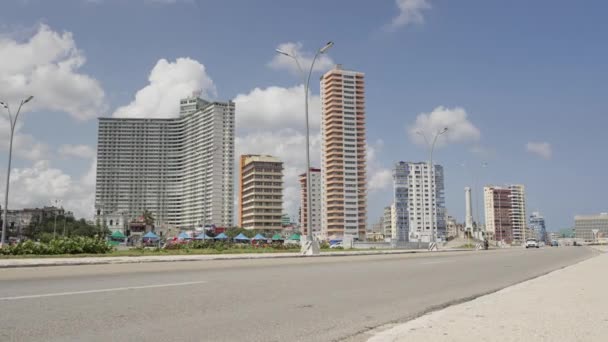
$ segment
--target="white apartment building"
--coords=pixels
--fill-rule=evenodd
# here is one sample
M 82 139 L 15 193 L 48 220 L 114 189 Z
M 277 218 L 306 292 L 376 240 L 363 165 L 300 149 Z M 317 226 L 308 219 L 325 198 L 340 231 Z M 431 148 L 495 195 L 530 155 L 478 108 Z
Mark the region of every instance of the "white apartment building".
M 393 238 L 399 241 L 428 242 L 432 240 L 431 230 L 433 230 L 436 238 L 445 238 L 446 230 L 444 182 L 443 166 L 436 164 L 432 173 L 427 162 L 397 162 L 393 170 L 394 192 L 394 213 Z
M 321 192 L 321 170 L 317 168 L 310 168 L 311 188 L 311 223 L 313 235 L 318 236 L 321 234 L 321 213 L 322 209 Z M 304 173 L 299 176 L 301 190 L 300 203 L 300 216 L 301 230 L 302 234 L 307 234 L 308 220 L 308 216 L 307 180 L 306 173 Z
M 233 190 L 235 106 L 233 102 L 209 102 L 194 96 L 180 100 L 180 115 L 176 118 L 147 119 L 143 118 L 99 118 L 97 156 L 96 192 L 95 197 L 96 219 L 110 226 L 137 218 L 145 209 L 153 213 L 156 226 L 189 229 L 204 225 L 233 226 Z
M 321 76 L 321 100 L 322 104 L 321 125 L 322 146 L 321 150 L 322 188 L 322 235 L 329 238 L 346 236 L 363 240 L 365 236 L 367 221 L 366 161 L 365 106 L 364 74 L 360 72 L 345 70 L 339 65 Z

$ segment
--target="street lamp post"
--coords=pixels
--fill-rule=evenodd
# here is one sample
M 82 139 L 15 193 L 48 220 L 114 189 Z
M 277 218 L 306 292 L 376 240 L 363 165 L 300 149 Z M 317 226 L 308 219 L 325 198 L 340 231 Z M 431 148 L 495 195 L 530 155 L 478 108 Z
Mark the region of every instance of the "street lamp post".
M 30 96 L 25 99 L 21 101 L 14 119 L 9 106 L 7 102 L 0 101 L 0 105 L 4 107 L 8 111 L 11 128 L 10 132 L 8 164 L 7 169 L 6 186 L 5 190 L 4 213 L 4 217 L 2 225 L 2 231 L 0 239 L 0 248 L 3 247 L 6 236 L 7 213 L 8 205 L 8 200 L 10 179 L 12 156 L 12 150 L 14 134 L 15 129 L 17 120 L 19 116 L 22 106 L 33 99 L 33 96 Z
M 308 111 L 309 91 L 309 84 L 314 65 L 319 55 L 324 53 L 334 45 L 334 43 L 330 41 L 316 52 L 307 75 L 302 68 L 297 56 L 292 52 L 286 52 L 279 49 L 274 50 L 280 54 L 292 58 L 295 62 L 303 78 L 305 86 L 304 90 L 305 100 L 305 111 L 306 133 L 306 172 L 307 194 L 307 235 L 309 244 L 304 244 L 302 252 L 312 254 L 318 254 L 318 248 L 313 248 L 313 245 L 317 242 L 313 239 L 311 219 L 311 209 L 312 207 L 311 194 L 310 153 L 309 136 L 309 115 Z
M 54 240 L 56 237 L 57 219 L 58 213 L 58 206 L 59 200 L 55 199 L 54 202 L 54 206 L 53 210 L 55 211 L 54 223 L 53 236 Z
M 434 229 L 435 223 L 437 219 L 437 208 L 436 197 L 434 192 L 436 187 L 435 182 L 434 176 L 435 174 L 433 164 L 433 154 L 435 145 L 439 136 L 446 133 L 448 130 L 447 126 L 441 130 L 437 131 L 435 135 L 431 144 L 430 144 L 424 133 L 420 131 L 415 132 L 422 136 L 430 149 L 429 168 L 429 174 L 430 188 L 432 195 L 431 202 L 434 218 L 431 219 L 431 242 L 436 242 L 435 234 Z M 426 201 L 423 202 L 425 206 L 423 214 L 423 219 L 426 213 Z M 433 199 L 435 200 L 433 203 Z

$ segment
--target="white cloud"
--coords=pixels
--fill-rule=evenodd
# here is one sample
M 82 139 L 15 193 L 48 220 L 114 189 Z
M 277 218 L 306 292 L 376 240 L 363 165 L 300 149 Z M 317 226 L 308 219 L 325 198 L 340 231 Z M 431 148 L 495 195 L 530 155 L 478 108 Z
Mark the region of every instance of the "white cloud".
M 300 41 L 296 43 L 292 42 L 287 42 L 280 45 L 276 48 L 297 57 L 303 70 L 307 73 L 311 65 L 315 54 L 303 50 L 303 45 Z M 278 69 L 284 69 L 289 71 L 296 75 L 300 76 L 301 74 L 293 58 L 277 53 L 268 64 L 271 68 Z M 331 68 L 336 63 L 326 54 L 320 54 L 315 62 L 313 71 L 325 71 Z
M 133 101 L 128 105 L 118 108 L 113 114 L 114 117 L 149 118 L 156 118 L 177 117 L 179 114 L 179 100 L 185 97 L 192 95 L 193 92 L 200 91 L 203 97 L 208 98 L 216 96 L 216 88 L 211 78 L 207 75 L 205 66 L 197 61 L 189 58 L 179 58 L 174 62 L 170 62 L 165 59 L 160 59 L 152 69 L 149 76 L 149 84 L 137 92 Z
M 370 175 L 369 182 L 368 181 L 369 191 L 385 190 L 391 187 L 393 183 L 392 171 L 388 169 L 381 169 L 376 172 Z
M 425 10 L 428 10 L 432 7 L 429 0 L 395 0 L 396 4 L 399 9 L 399 15 L 393 19 L 388 28 L 392 30 L 411 24 L 420 24 L 424 23 L 424 17 L 422 12 Z
M 495 157 L 497 152 L 494 148 L 480 145 L 474 145 L 468 150 L 472 153 L 482 158 L 493 158 Z
M 56 32 L 46 25 L 40 25 L 36 33 L 25 41 L 19 41 L 6 35 L 0 36 L 0 55 L 2 59 L 0 66 L 0 98 L 13 106 L 13 110 L 17 110 L 17 106 L 20 100 L 30 95 L 34 95 L 34 100 L 24 106 L 23 111 L 41 110 L 39 109 L 69 113 L 73 117 L 81 120 L 93 118 L 100 115 L 106 110 L 105 95 L 98 81 L 87 75 L 77 72 L 85 63 L 85 56 L 77 47 L 71 32 Z
M 391 169 L 385 167 L 378 159 L 378 155 L 385 143 L 380 139 L 373 143 L 365 145 L 367 154 L 366 157 L 367 169 L 368 191 L 371 192 L 376 192 L 389 189 L 392 187 L 393 182 Z
M 300 85 L 291 88 L 287 88 L 272 86 L 264 89 L 256 88 L 247 94 L 239 94 L 234 100 L 236 105 L 237 129 L 241 132 L 261 129 L 268 130 L 279 128 L 295 128 L 304 129 L 305 125 L 304 112 L 304 86 Z M 313 94 L 309 99 L 309 119 L 312 130 L 318 130 L 320 123 L 320 109 L 321 105 L 319 96 Z
M 86 145 L 77 145 L 63 144 L 59 149 L 59 154 L 63 157 L 68 158 L 66 157 L 71 157 L 87 159 L 94 158 L 96 154 L 95 150 L 92 146 Z
M 24 134 L 20 132 L 22 126 L 19 120 L 15 129 L 15 133 L 13 143 L 13 150 L 14 156 L 16 156 L 30 160 L 37 160 L 48 155 L 49 148 L 47 144 L 38 141 L 32 136 L 28 134 Z M 4 108 L 0 107 L 0 149 L 8 151 L 10 136 L 10 122 L 6 113 L 4 113 Z
M 51 205 L 53 200 L 59 200 L 64 208 L 74 212 L 77 217 L 92 218 L 94 211 L 94 204 L 96 160 L 92 162 L 91 166 L 80 179 L 75 179 L 61 170 L 53 167 L 48 160 L 41 160 L 29 167 L 12 169 L 11 178 L 9 208 L 25 208 L 38 207 Z M 4 182 L 0 189 L 4 194 Z M 3 171 L 2 178 L 6 176 Z
M 552 149 L 551 145 L 547 142 L 528 142 L 526 145 L 526 150 L 531 153 L 541 157 L 542 158 L 547 160 L 551 159 L 552 155 Z
M 466 111 L 458 107 L 449 109 L 440 105 L 430 113 L 422 113 L 418 115 L 414 124 L 409 126 L 407 130 L 410 138 L 415 143 L 421 145 L 426 145 L 424 137 L 416 132 L 422 132 L 430 142 L 436 133 L 447 127 L 449 131 L 438 138 L 436 146 L 442 146 L 448 143 L 461 143 L 478 141 L 481 135 L 479 129 L 468 120 Z

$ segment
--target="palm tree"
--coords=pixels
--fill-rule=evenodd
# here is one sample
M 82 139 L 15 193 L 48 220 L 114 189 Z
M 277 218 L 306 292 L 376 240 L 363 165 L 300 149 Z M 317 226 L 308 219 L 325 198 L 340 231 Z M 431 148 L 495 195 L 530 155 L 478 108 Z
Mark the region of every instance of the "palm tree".
M 150 226 L 153 227 L 154 225 L 154 220 L 155 220 L 151 212 L 146 209 L 145 209 L 142 214 L 143 219 L 146 226 Z

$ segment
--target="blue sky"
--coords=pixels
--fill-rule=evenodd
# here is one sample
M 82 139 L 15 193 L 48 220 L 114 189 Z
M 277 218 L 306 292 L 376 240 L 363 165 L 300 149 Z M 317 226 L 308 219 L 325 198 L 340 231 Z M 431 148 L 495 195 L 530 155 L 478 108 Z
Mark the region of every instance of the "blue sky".
M 295 176 L 304 166 L 296 156 L 303 148 L 299 80 L 287 66 L 273 61 L 275 47 L 292 42 L 304 56 L 330 40 L 336 42 L 325 62 L 341 63 L 347 68 L 366 72 L 367 131 L 370 148 L 370 222 L 375 221 L 383 206 L 391 202 L 390 167 L 397 160 L 419 161 L 427 158 L 426 150 L 409 135 L 419 116 L 431 113 L 431 123 L 417 127 L 431 131 L 449 121 L 455 128 L 434 154 L 437 162 L 445 166 L 447 211 L 462 221 L 464 206 L 463 188 L 475 179 L 480 184 L 522 183 L 527 187 L 528 211 L 541 210 L 551 230 L 573 225 L 573 215 L 606 211 L 604 196 L 608 191 L 603 175 L 608 162 L 602 157 L 608 138 L 604 131 L 608 124 L 606 99 L 608 76 L 605 15 L 608 5 L 603 1 L 525 0 L 483 0 L 287 1 L 119 0 L 74 1 L 8 0 L 0 13 L 0 97 L 14 104 L 31 93 L 36 97 L 19 122 L 12 202 L 16 206 L 42 205 L 58 197 L 81 215 L 91 215 L 97 116 L 120 115 L 118 108 L 150 116 L 176 115 L 167 104 L 192 84 L 218 99 L 237 99 L 237 149 L 241 152 L 263 152 L 286 157 L 287 210 L 297 210 Z M 1 160 L 6 160 L 7 124 L 0 120 Z M 158 90 L 151 102 L 144 91 L 138 101 L 133 101 L 139 90 Z M 313 96 L 318 96 L 318 71 L 313 82 Z M 40 73 L 50 66 L 58 67 L 52 72 Z M 150 102 L 157 109 L 151 110 L 142 102 Z M 167 69 L 156 63 L 165 58 Z M 182 86 L 172 87 L 174 76 Z M 26 56 L 14 52 L 17 45 Z M 536 154 L 526 149 L 530 142 Z M 57 52 L 44 58 L 54 48 Z

